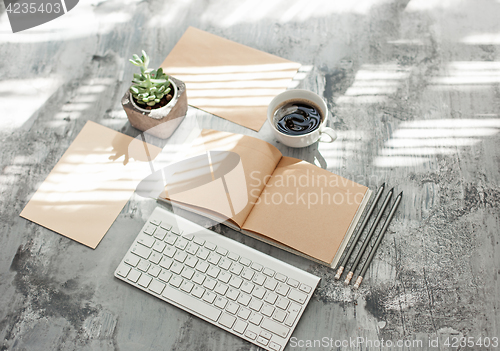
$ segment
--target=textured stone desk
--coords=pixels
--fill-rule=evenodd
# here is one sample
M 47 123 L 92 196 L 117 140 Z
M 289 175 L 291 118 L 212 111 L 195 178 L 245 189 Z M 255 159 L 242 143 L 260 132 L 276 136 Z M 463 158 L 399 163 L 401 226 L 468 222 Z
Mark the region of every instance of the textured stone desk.
M 267 125 L 257 133 L 191 107 L 178 135 L 195 123 L 202 127 L 247 134 L 273 142 L 285 155 L 302 158 L 374 189 L 383 182 L 406 194 L 359 291 L 333 280 L 335 272 L 217 225 L 215 230 L 323 278 L 293 336 L 299 340 L 331 338 L 335 345 L 308 349 L 367 350 L 367 345 L 336 347 L 335 342 L 361 337 L 372 342 L 410 340 L 412 346 L 390 348 L 394 350 L 439 350 L 428 343 L 438 338 L 442 350 L 447 337 L 500 337 L 499 294 L 500 158 L 500 1 L 466 0 L 454 2 L 428 0 L 312 1 L 198 1 L 81 1 L 71 12 L 48 24 L 12 35 L 2 4 L 0 22 L 0 231 L 0 350 L 256 350 L 257 347 L 113 278 L 114 269 L 156 203 L 133 196 L 95 251 L 18 217 L 24 205 L 89 119 L 136 137 L 137 132 L 129 126 L 119 102 L 134 68 L 126 59 L 144 48 L 152 58 L 152 64 L 159 65 L 189 25 L 306 65 L 297 83 L 324 96 L 332 113 L 331 124 L 338 132 L 338 141 L 294 150 L 275 143 Z M 288 350 L 306 348 L 289 344 Z

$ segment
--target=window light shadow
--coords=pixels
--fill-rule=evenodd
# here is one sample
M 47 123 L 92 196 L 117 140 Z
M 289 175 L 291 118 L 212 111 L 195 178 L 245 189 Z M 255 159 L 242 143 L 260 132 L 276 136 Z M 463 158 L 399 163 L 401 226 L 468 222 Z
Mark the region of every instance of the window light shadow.
M 409 167 L 422 165 L 430 160 L 431 156 L 442 155 L 449 155 L 459 152 L 460 148 L 475 145 L 485 138 L 493 136 L 498 134 L 500 130 L 500 118 L 484 118 L 480 114 L 477 119 L 447 119 L 425 120 L 412 121 L 401 123 L 390 139 L 387 141 L 374 160 L 374 165 L 381 168 L 404 167 Z

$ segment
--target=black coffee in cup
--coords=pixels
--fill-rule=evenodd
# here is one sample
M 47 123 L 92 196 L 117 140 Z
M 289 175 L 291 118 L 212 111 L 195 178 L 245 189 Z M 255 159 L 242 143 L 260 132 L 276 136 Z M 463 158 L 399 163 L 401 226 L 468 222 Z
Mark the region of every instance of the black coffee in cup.
M 283 134 L 292 135 L 303 135 L 311 132 L 317 129 L 320 125 L 323 119 L 321 109 L 314 104 L 307 100 L 295 100 L 287 101 L 274 112 L 274 122 L 277 130 Z

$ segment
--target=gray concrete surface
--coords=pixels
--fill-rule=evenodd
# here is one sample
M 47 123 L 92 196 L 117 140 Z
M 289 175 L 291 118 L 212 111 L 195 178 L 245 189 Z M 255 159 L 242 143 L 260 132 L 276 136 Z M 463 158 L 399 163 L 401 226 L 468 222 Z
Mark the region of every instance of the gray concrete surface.
M 172 1 L 81 1 L 71 12 L 47 24 L 12 35 L 3 5 L 0 11 L 0 350 L 253 350 L 259 348 L 113 278 L 113 271 L 156 203 L 133 196 L 96 250 L 90 249 L 17 216 L 88 119 L 134 136 L 139 135 L 128 123 L 119 103 L 134 68 L 126 60 L 144 48 L 158 66 L 189 25 L 309 66 L 309 72 L 299 85 L 325 96 L 333 116 L 331 122 L 340 136 L 334 144 L 319 144 L 297 151 L 275 143 L 266 125 L 257 133 L 190 107 L 187 118 L 178 131 L 180 136 L 191 124 L 257 136 L 275 144 L 286 155 L 302 158 L 374 189 L 383 182 L 405 192 L 403 202 L 358 292 L 332 279 L 335 272 L 217 225 L 215 230 L 322 277 L 322 281 L 293 336 L 300 340 L 330 338 L 335 342 L 362 337 L 373 342 L 410 340 L 411 346 L 397 347 L 358 345 L 310 348 L 289 344 L 288 350 L 458 350 L 444 344 L 448 338 L 468 337 L 467 342 L 490 337 L 491 346 L 464 346 L 461 350 L 495 350 L 493 338 L 500 337 L 499 294 L 500 158 L 500 2 L 491 0 L 457 0 L 255 1 L 200 0 Z

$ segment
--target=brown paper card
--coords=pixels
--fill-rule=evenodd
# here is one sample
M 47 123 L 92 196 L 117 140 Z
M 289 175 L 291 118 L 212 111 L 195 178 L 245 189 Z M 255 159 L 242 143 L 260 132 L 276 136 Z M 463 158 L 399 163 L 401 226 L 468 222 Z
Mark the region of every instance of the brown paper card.
M 220 37 L 195 28 L 189 27 L 161 65 L 165 72 L 185 82 L 187 89 L 188 103 L 192 106 L 196 107 L 236 123 L 257 131 L 261 128 L 266 119 L 268 104 L 274 97 L 285 90 L 301 65 L 296 63 Z
M 161 149 L 90 121 L 89 120 L 20 214 L 23 217 L 65 236 L 92 248 L 96 247 L 119 214 L 142 179 L 151 173 L 149 162 L 159 154 Z
M 279 163 L 263 192 L 243 225 L 243 229 L 264 235 L 272 240 L 283 244 L 323 262 L 331 263 L 336 255 L 366 193 L 368 188 L 322 169 L 305 161 L 284 156 Z

